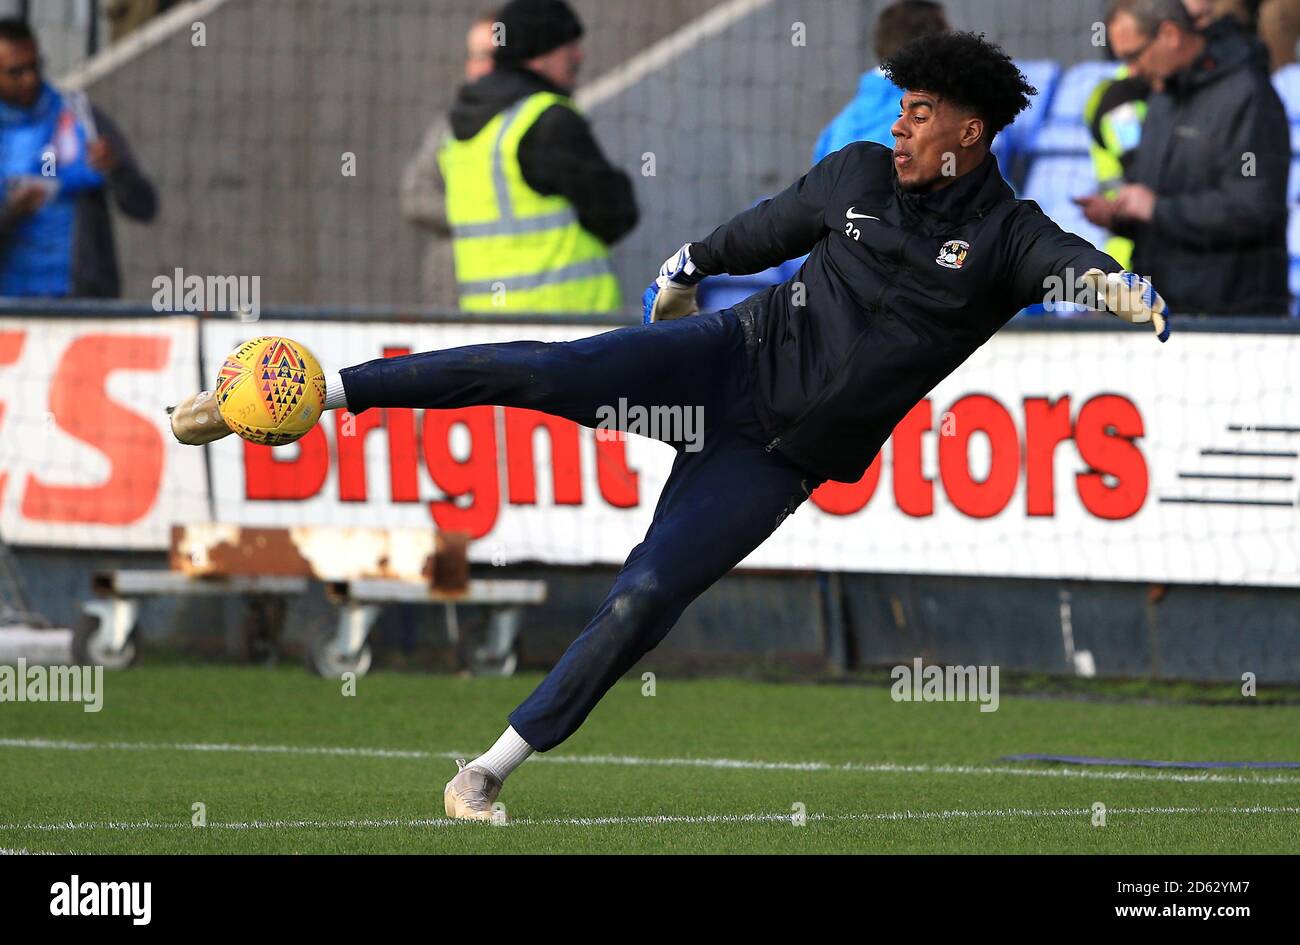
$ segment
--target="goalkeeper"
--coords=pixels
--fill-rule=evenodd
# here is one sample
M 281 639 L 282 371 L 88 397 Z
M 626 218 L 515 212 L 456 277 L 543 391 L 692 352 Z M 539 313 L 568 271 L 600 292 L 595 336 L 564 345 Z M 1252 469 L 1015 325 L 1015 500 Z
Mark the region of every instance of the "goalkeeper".
M 493 747 L 458 772 L 443 792 L 448 816 L 489 820 L 503 781 L 531 752 L 552 749 L 574 733 L 613 683 L 665 637 L 687 605 L 760 545 L 824 480 L 857 481 L 902 417 L 1020 309 L 1041 300 L 1058 279 L 1128 322 L 1152 324 L 1162 342 L 1167 335 L 1163 302 L 1151 287 L 1081 238 L 1061 230 L 1034 203 L 1015 199 L 988 150 L 993 136 L 1013 120 L 1035 92 L 1001 49 L 968 32 L 927 35 L 900 50 L 883 68 L 904 93 L 890 148 L 858 142 L 829 155 L 790 187 L 674 253 L 644 296 L 645 323 L 563 343 L 517 342 L 477 345 L 372 361 L 328 375 L 326 408 L 404 407 L 437 409 L 487 405 L 533 408 L 595 428 L 603 405 L 703 407 L 702 449 L 675 442 L 677 455 L 645 538 L 632 551 L 596 614 L 535 691 L 509 715 L 509 726 Z M 729 310 L 694 317 L 695 283 L 710 273 L 753 274 L 805 253 L 808 257 L 792 281 L 768 288 Z M 210 399 L 197 394 L 173 413 L 173 430 L 183 442 L 202 442 L 227 432 Z

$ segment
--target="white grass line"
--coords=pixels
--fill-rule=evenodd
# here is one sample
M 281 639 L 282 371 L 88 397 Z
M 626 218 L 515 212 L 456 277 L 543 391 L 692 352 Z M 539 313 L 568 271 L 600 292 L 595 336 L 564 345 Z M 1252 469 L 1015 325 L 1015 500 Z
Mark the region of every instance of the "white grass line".
M 807 821 L 845 822 L 926 821 L 968 819 L 1041 818 L 1070 817 L 1091 818 L 1094 812 L 1090 808 L 1028 809 L 1001 809 L 925 811 L 895 811 L 874 813 L 836 814 L 809 813 Z M 510 823 L 530 825 L 592 826 L 643 824 L 709 824 L 781 822 L 791 822 L 791 813 L 771 814 L 717 815 L 661 815 L 657 816 L 519 820 Z M 1246 807 L 1155 807 L 1107 808 L 1107 816 L 1119 815 L 1234 814 L 1300 814 L 1300 807 L 1270 807 L 1253 805 Z
M 28 748 L 78 751 L 110 750 L 277 754 L 410 759 L 453 759 L 466 756 L 453 752 L 438 753 L 416 750 L 314 746 L 259 745 L 226 743 L 160 743 L 138 742 L 81 742 L 66 740 L 0 738 L 0 747 Z
M 1086 780 L 1144 781 L 1192 783 L 1255 784 L 1276 784 L 1300 786 L 1300 778 L 1275 775 L 1258 776 L 1146 771 L 1103 771 L 1062 767 L 1042 768 L 999 766 L 906 764 L 888 763 L 775 762 L 739 759 L 648 758 L 610 755 L 562 756 L 534 755 L 533 759 L 544 762 L 576 764 L 686 767 L 778 771 L 919 774 L 934 775 L 991 775 L 1000 776 L 1074 778 Z
M 1083 780 L 1300 786 L 1300 777 L 1144 770 L 1099 770 L 1062 767 L 1019 767 L 988 765 L 946 765 L 879 763 L 786 762 L 744 759 L 666 757 L 662 758 L 616 755 L 537 755 L 531 763 L 649 767 L 673 767 L 809 773 L 819 772 L 953 776 L 1035 777 Z M 273 754 L 391 759 L 438 760 L 472 757 L 473 753 L 354 747 L 266 745 L 217 743 L 91 742 L 35 738 L 0 738 L 0 748 L 18 748 L 79 751 L 109 750 Z
M 297 829 L 326 829 L 363 830 L 397 828 L 405 829 L 451 827 L 473 827 L 472 823 L 441 818 L 420 819 L 264 820 L 241 822 L 211 822 L 205 827 L 194 827 L 189 822 L 159 821 L 116 821 L 0 824 L 0 832 L 150 831 L 169 830 L 193 831 L 214 830 L 247 831 Z M 1008 809 L 958 809 L 934 811 L 894 811 L 839 814 L 809 813 L 806 819 L 811 822 L 871 822 L 938 821 L 978 819 L 1043 819 L 1076 817 L 1089 820 L 1093 815 L 1091 808 L 1057 808 L 1039 809 L 1012 808 Z M 749 813 L 744 814 L 612 816 L 603 817 L 515 819 L 504 826 L 516 827 L 539 826 L 585 827 L 655 825 L 707 825 L 785 823 L 791 820 L 791 813 Z M 1300 815 L 1300 806 L 1251 806 L 1189 807 L 1152 806 L 1107 808 L 1107 816 L 1250 815 Z M 23 849 L 0 852 L 27 852 Z

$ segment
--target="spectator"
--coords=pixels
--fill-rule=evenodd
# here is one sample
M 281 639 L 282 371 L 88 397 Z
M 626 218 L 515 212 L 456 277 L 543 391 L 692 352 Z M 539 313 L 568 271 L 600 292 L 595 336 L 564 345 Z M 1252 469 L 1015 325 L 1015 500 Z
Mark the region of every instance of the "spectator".
M 81 94 L 64 95 L 42 79 L 38 44 L 26 23 L 16 19 L 0 20 L 0 218 L 0 296 L 76 296 L 110 298 L 119 296 L 121 286 L 107 197 L 110 193 L 123 213 L 137 220 L 150 221 L 157 211 L 156 191 L 139 170 L 120 131 L 102 111 L 88 106 Z
M 446 217 L 446 197 L 444 183 L 438 164 L 439 153 L 450 136 L 449 122 L 443 116 L 428 129 L 418 151 L 404 169 L 402 181 L 401 204 L 403 214 L 408 221 L 429 233 L 431 237 L 422 270 L 424 298 L 429 300 L 438 298 L 442 287 L 454 278 L 447 249 L 451 240 L 451 230 Z M 473 22 L 466 37 L 465 83 L 473 83 L 494 70 L 494 27 L 498 15 L 493 11 L 481 15 Z
M 1297 45 L 1300 41 L 1300 0 L 1264 0 L 1258 11 L 1259 34 L 1269 51 L 1270 67 L 1274 71 L 1297 61 Z
M 854 141 L 872 141 L 892 148 L 894 141 L 890 130 L 897 117 L 903 92 L 891 83 L 878 66 L 860 76 L 856 95 L 826 127 L 817 140 L 813 154 L 813 164 L 817 163 L 829 154 Z M 930 0 L 901 0 L 881 10 L 873 28 L 873 48 L 877 62 L 883 62 L 909 41 L 928 34 L 947 30 L 949 26 L 942 5 Z
M 1078 199 L 1090 221 L 1134 240 L 1133 267 L 1157 283 L 1173 311 L 1278 315 L 1287 312 L 1286 184 L 1290 157 L 1288 124 L 1280 100 L 1270 82 L 1263 46 L 1239 29 L 1212 29 L 1198 34 L 1181 0 L 1113 0 L 1106 17 L 1110 48 L 1134 78 L 1147 80 L 1152 88 L 1141 138 L 1128 179 L 1112 196 L 1098 195 Z
M 1300 41 L 1300 0 L 1184 0 L 1192 16 L 1196 29 L 1203 29 L 1212 22 L 1220 22 L 1226 18 L 1257 34 L 1268 50 L 1270 70 L 1274 72 L 1297 61 L 1297 46 Z
M 494 48 L 495 71 L 461 88 L 449 116 L 452 135 L 438 155 L 447 198 L 447 218 L 454 232 L 453 247 L 462 311 L 598 313 L 618 311 L 621 304 L 618 284 L 608 259 L 608 247 L 634 228 L 637 212 L 630 177 L 609 163 L 570 97 L 582 60 L 582 25 L 564 0 L 512 0 L 500 11 L 501 43 Z
M 1130 76 L 1126 67 L 1121 65 L 1114 77 L 1100 82 L 1090 95 L 1084 109 L 1084 122 L 1090 133 L 1090 151 L 1099 191 L 1105 197 L 1114 198 L 1122 185 L 1137 153 L 1150 85 L 1143 79 Z M 1219 12 L 1223 0 L 1182 0 L 1195 29 L 1202 32 L 1219 18 L 1230 14 Z M 1127 269 L 1132 269 L 1133 240 L 1111 234 L 1102 249 Z M 1229 28 L 1237 20 L 1226 20 L 1221 28 Z
M 1230 17 L 1237 23 L 1247 29 L 1254 29 L 1254 10 L 1258 5 L 1258 0 L 1182 0 L 1191 19 L 1193 28 L 1201 32 L 1212 23 L 1226 17 Z
M 1141 139 L 1142 123 L 1145 119 L 1150 86 L 1145 80 L 1128 75 L 1127 68 L 1122 67 L 1114 78 L 1104 80 L 1094 89 L 1085 106 L 1084 120 L 1090 134 L 1090 152 L 1100 195 L 1113 200 L 1127 179 Z M 1133 242 L 1129 238 L 1111 234 L 1102 249 L 1126 269 L 1132 269 Z

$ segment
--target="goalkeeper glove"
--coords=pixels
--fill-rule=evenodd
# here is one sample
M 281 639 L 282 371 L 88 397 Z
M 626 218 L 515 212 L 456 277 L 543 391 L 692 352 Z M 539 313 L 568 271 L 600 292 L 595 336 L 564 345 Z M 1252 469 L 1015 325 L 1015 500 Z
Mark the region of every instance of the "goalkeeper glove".
M 229 435 L 232 431 L 220 414 L 215 398 L 211 391 L 202 391 L 184 399 L 176 406 L 167 408 L 173 434 L 179 442 L 188 445 L 202 445 Z
M 696 288 L 704 276 L 691 261 L 689 243 L 684 245 L 661 266 L 659 275 L 643 294 L 643 323 L 677 319 L 697 313 Z
M 1158 339 L 1162 343 L 1168 339 L 1170 332 L 1166 304 L 1151 284 L 1149 280 L 1129 271 L 1106 273 L 1099 269 L 1090 269 L 1081 277 L 1085 284 L 1093 290 L 1099 303 L 1115 315 L 1133 324 L 1152 323 Z

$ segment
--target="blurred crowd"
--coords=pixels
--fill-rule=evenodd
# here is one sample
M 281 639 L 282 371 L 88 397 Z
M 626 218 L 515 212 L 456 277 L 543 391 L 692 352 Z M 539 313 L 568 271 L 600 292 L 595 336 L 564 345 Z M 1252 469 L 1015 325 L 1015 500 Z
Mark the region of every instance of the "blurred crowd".
M 1096 183 L 1091 193 L 1070 194 L 1088 221 L 1107 231 L 1105 248 L 1121 265 L 1151 277 L 1174 311 L 1281 315 L 1290 311 L 1287 178 L 1291 159 L 1289 118 L 1269 74 L 1296 61 L 1300 29 L 1300 0 L 1112 0 L 1106 8 L 1103 50 L 1116 68 L 1088 97 L 1084 113 Z M 461 309 L 468 312 L 613 313 L 628 309 L 610 263 L 610 249 L 637 225 L 638 211 L 630 173 L 611 162 L 572 96 L 583 62 L 583 23 L 565 0 L 512 0 L 477 17 L 466 36 L 464 79 L 448 112 L 432 124 L 401 178 L 402 214 L 430 240 L 424 274 L 427 298 L 441 281 L 455 278 Z M 59 90 L 44 76 L 38 40 L 20 19 L 0 20 L 0 295 L 111 298 L 122 294 L 111 215 L 146 223 L 158 213 L 158 197 L 118 126 L 79 91 Z M 813 163 L 855 140 L 889 144 L 901 94 L 877 66 L 862 73 L 853 96 L 811 144 Z M 933 0 L 899 0 L 882 8 L 871 25 L 870 46 L 881 62 L 910 40 L 951 27 L 944 6 Z M 120 1 L 111 5 L 113 36 L 124 35 L 172 3 Z M 786 278 L 794 269 L 786 265 L 771 277 Z M 455 273 L 442 270 L 450 254 Z
M 1074 195 L 1086 218 L 1111 234 L 1104 248 L 1121 264 L 1152 278 L 1174 310 L 1230 314 L 1288 313 L 1287 180 L 1291 156 L 1288 118 L 1269 73 L 1295 61 L 1300 32 L 1300 0 L 1113 0 L 1105 10 L 1105 49 L 1117 68 L 1088 98 L 1085 114 L 1096 177 L 1096 192 Z M 405 176 L 404 203 L 408 218 L 452 243 L 462 308 L 469 310 L 612 312 L 622 305 L 605 257 L 609 248 L 637 221 L 632 191 L 623 174 L 609 163 L 568 97 L 581 59 L 581 25 L 563 0 L 516 0 L 500 10 L 484 12 L 469 33 L 465 83 L 447 120 L 433 128 Z M 854 98 L 829 123 L 812 148 L 813 163 L 855 140 L 889 144 L 901 94 L 877 66 L 861 75 Z M 873 52 L 882 62 L 911 39 L 951 28 L 941 2 L 901 0 L 882 9 L 870 30 Z M 529 40 L 523 51 L 510 39 L 522 29 Z M 773 280 L 790 276 L 792 265 L 772 270 Z M 522 272 L 504 261 L 528 259 Z

